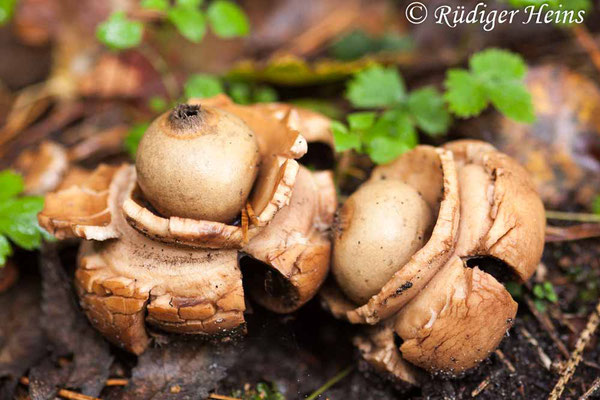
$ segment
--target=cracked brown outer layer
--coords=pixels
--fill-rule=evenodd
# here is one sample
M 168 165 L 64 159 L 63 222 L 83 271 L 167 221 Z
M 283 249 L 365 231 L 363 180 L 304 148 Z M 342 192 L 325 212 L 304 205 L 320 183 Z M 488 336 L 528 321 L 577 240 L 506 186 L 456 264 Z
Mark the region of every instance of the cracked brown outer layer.
M 84 181 L 87 186 L 75 185 L 48 196 L 50 200 L 38 218 L 42 226 L 65 237 L 88 237 L 90 226 L 81 229 L 80 220 L 89 220 L 87 212 L 96 215 L 99 208 L 106 217 L 96 229 L 111 229 L 113 236 L 101 237 L 100 241 L 87 241 L 82 244 L 75 281 L 82 305 L 92 324 L 112 342 L 136 354 L 143 352 L 149 340 L 144 324 L 149 323 L 167 331 L 214 336 L 227 336 L 243 330 L 245 304 L 241 273 L 238 264 L 238 251 L 231 249 L 212 250 L 188 248 L 156 241 L 140 233 L 128 224 L 122 211 L 124 201 L 135 186 L 135 169 L 131 166 L 111 167 L 101 166 Z M 298 182 L 290 205 L 280 211 L 270 225 L 263 228 L 244 250 L 248 257 L 255 257 L 276 274 L 280 274 L 289 291 L 276 298 L 256 290 L 255 299 L 276 312 L 286 312 L 298 308 L 315 294 L 327 273 L 329 261 L 330 245 L 327 235 L 337 202 L 331 172 L 311 172 L 303 168 L 299 172 Z M 102 194 L 103 204 L 99 201 L 92 209 L 81 206 L 81 196 L 94 195 Z
M 390 374 L 396 378 L 414 385 L 417 385 L 422 378 L 422 372 L 404 360 L 395 343 L 393 321 L 389 320 L 372 327 L 365 328 L 364 335 L 359 335 L 354 338 L 353 342 L 360 352 L 363 358 L 379 371 L 385 374 Z
M 100 242 L 84 242 L 80 250 L 79 267 L 76 273 L 76 284 L 82 305 L 92 324 L 112 342 L 139 355 L 146 347 L 148 342 L 144 321 L 168 331 L 212 335 L 224 334 L 243 324 L 244 298 L 240 272 L 237 266 L 237 252 L 232 250 L 198 250 L 181 248 L 154 241 L 140 234 L 125 221 L 120 211 L 126 189 L 135 184 L 133 167 L 124 166 L 119 169 L 110 185 L 108 205 L 113 217 L 112 223 L 118 230 L 120 239 Z
M 544 235 L 546 219 L 543 204 L 526 170 L 513 159 L 484 142 L 469 140 L 462 140 L 449 143 L 444 147 L 454 152 L 458 170 L 463 169 L 465 165 L 480 165 L 491 179 L 493 187 L 489 191 L 490 217 L 493 222 L 489 230 L 483 234 L 478 245 L 458 256 L 490 255 L 504 261 L 522 281 L 527 280 L 534 272 L 540 260 L 544 245 Z M 471 193 L 461 193 L 461 200 L 470 198 L 475 188 L 471 186 Z M 467 215 L 469 208 L 465 208 L 463 214 Z
M 312 298 L 323 282 L 328 272 L 331 245 L 327 232 L 331 224 L 336 204 L 336 195 L 331 172 L 312 172 L 301 166 L 296 182 L 290 205 L 279 211 L 271 223 L 261 231 L 241 250 L 271 267 L 278 276 L 289 283 L 282 293 L 274 293 L 265 288 L 264 279 L 251 280 L 250 291 L 256 301 L 271 310 L 282 313 L 291 312 Z
M 473 367 L 486 358 L 498 345 L 511 326 L 517 310 L 517 304 L 503 286 L 494 277 L 478 268 L 467 268 L 461 258 L 454 256 L 438 273 L 416 298 L 399 312 L 395 320 L 395 330 L 403 340 L 400 350 L 404 359 L 431 372 L 445 372 L 456 374 Z
M 339 289 L 330 285 L 323 289 L 324 302 L 335 316 L 349 319 L 353 323 L 377 323 L 380 319 L 386 328 L 393 321 L 395 332 L 404 340 L 397 355 L 387 354 L 390 360 L 400 357 L 431 372 L 459 373 L 476 365 L 493 351 L 511 325 L 518 306 L 500 282 L 479 267 L 486 264 L 478 258 L 489 257 L 502 261 L 503 274 L 526 280 L 533 274 L 543 252 L 545 219 L 543 206 L 525 170 L 513 160 L 486 143 L 477 141 L 455 141 L 444 145 L 446 159 L 440 157 L 442 174 L 436 178 L 436 171 L 440 171 L 440 163 L 436 161 L 431 148 L 420 146 L 391 163 L 376 168 L 371 179 L 399 179 L 417 188 L 429 204 L 436 201 L 436 191 L 443 176 L 444 191 L 437 215 L 438 221 L 429 242 L 365 305 L 357 308 Z M 401 379 L 406 380 L 401 369 L 396 368 L 394 362 L 383 363 L 374 356 L 379 350 L 393 347 L 393 335 L 384 335 L 381 329 L 365 328 L 364 335 L 356 342 L 366 359 Z M 430 246 L 441 218 L 449 227 L 438 247 Z M 450 196 L 455 202 L 451 213 L 443 213 L 444 203 Z M 441 256 L 444 260 L 433 269 L 430 262 Z M 419 253 L 426 253 L 429 258 L 414 260 Z M 465 264 L 470 258 L 475 266 Z M 407 266 L 413 274 L 407 275 Z M 424 277 L 423 271 L 431 273 Z
M 87 179 L 83 180 L 80 184 L 69 186 L 56 192 L 47 193 L 43 210 L 39 213 L 38 218 L 40 225 L 57 238 L 62 239 L 73 237 L 79 237 L 90 240 L 104 240 L 118 237 L 119 233 L 112 222 L 111 212 L 108 207 L 109 187 L 115 174 L 120 168 L 116 166 L 100 165 L 97 169 L 87 175 Z

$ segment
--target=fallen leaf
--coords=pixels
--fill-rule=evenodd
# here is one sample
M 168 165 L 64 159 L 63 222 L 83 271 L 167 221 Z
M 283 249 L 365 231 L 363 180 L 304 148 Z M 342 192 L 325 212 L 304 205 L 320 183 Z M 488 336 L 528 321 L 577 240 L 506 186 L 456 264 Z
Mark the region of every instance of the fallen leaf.
M 42 326 L 51 345 L 52 352 L 54 357 L 65 356 L 72 356 L 73 361 L 67 366 L 71 370 L 60 385 L 80 389 L 82 393 L 92 396 L 96 396 L 100 393 L 109 374 L 109 369 L 113 360 L 107 343 L 91 326 L 77 305 L 71 285 L 72 280 L 68 278 L 59 260 L 55 243 L 43 245 L 40 266 L 42 277 Z
M 29 373 L 29 393 L 32 399 L 33 400 L 41 400 L 54 399 L 58 392 L 59 388 L 68 378 L 69 370 L 66 368 L 62 368 L 59 366 L 49 358 L 45 358 L 41 363 L 32 368 Z
M 531 95 L 537 119 L 533 124 L 521 124 L 496 114 L 492 114 L 492 119 L 482 119 L 474 132 L 475 137 L 489 140 L 499 149 L 519 161 L 529 172 L 538 192 L 546 205 L 559 209 L 566 204 L 578 203 L 582 205 L 589 206 L 593 198 L 600 190 L 600 162 L 597 151 L 600 147 L 600 89 L 596 83 L 583 75 L 565 67 L 551 64 L 530 68 L 526 82 Z
M 38 362 L 46 353 L 46 341 L 40 323 L 40 286 L 36 277 L 29 276 L 29 279 L 22 278 L 15 286 L 0 295 L 0 349 L 0 399 L 9 399 L 13 397 L 13 393 L 19 379 L 30 366 Z
M 236 355 L 232 345 L 223 345 L 178 339 L 173 341 L 160 347 L 151 348 L 139 357 L 138 365 L 133 369 L 129 386 L 125 387 L 125 393 L 119 398 L 140 400 L 147 399 L 159 400 L 164 399 L 205 399 L 209 394 L 226 375 L 227 370 L 235 361 Z

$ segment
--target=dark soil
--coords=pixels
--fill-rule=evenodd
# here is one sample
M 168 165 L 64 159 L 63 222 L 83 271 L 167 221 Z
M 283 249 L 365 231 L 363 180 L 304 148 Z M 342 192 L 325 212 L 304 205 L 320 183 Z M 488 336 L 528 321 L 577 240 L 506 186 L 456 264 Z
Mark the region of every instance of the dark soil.
M 404 399 L 464 399 L 476 397 L 482 399 L 545 399 L 559 377 L 555 364 L 567 360 L 550 336 L 530 310 L 525 299 L 534 297 L 526 287 L 523 294 L 517 298 L 520 308 L 514 326 L 499 347 L 505 361 L 496 353 L 478 367 L 459 378 L 433 377 L 419 389 L 381 377 L 361 359 L 350 342 L 357 328 L 347 323 L 333 319 L 321 306 L 318 299 L 314 299 L 296 313 L 282 317 L 255 306 L 247 316 L 249 333 L 246 338 L 215 351 L 212 344 L 200 345 L 195 339 L 185 338 L 183 346 L 179 338 L 157 333 L 154 352 L 139 369 L 135 369 L 138 360 L 134 357 L 111 346 L 111 352 L 115 359 L 109 376 L 138 377 L 130 386 L 105 388 L 99 395 L 103 398 L 178 398 L 160 394 L 164 389 L 144 380 L 144 371 L 150 370 L 154 381 L 157 370 L 166 374 L 166 360 L 182 368 L 193 366 L 210 372 L 190 377 L 195 393 L 206 393 L 209 389 L 227 396 L 247 384 L 254 385 L 259 382 L 275 383 L 287 399 L 304 398 L 346 367 L 355 366 L 351 373 L 325 393 L 321 398 L 369 400 Z M 560 299 L 557 305 L 549 304 L 545 314 L 551 317 L 558 338 L 570 352 L 596 302 L 600 276 L 598 239 L 577 242 L 547 245 L 543 261 L 548 273 L 544 279 L 553 282 Z M 30 335 L 39 335 L 39 327 L 31 325 L 31 316 L 40 312 L 38 303 L 28 300 L 27 293 L 35 292 L 35 259 L 28 255 L 24 258 L 32 267 L 16 288 L 0 296 L 1 305 L 19 289 L 27 309 L 16 315 L 9 305 L 0 310 L 3 321 L 30 327 Z M 577 399 L 600 374 L 600 350 L 597 339 L 592 341 L 562 398 Z M 56 358 L 54 352 L 45 350 L 40 362 L 40 349 L 29 343 L 16 370 L 26 374 L 28 367 L 38 370 Z M 544 367 L 537 348 L 524 337 L 524 330 L 537 340 L 540 348 L 554 363 L 549 371 Z M 7 343 L 13 335 L 23 335 L 20 329 L 0 329 L 2 343 Z M 74 247 L 62 251 L 64 264 L 74 262 Z M 57 368 L 50 368 L 54 373 L 36 379 L 56 379 Z M 190 351 L 202 351 L 202 362 L 190 355 Z M 77 359 L 76 355 L 60 361 L 67 365 Z M 19 385 L 16 393 L 25 393 L 27 387 Z M 11 386 L 16 381 L 10 380 L 3 383 Z M 172 382 L 165 377 L 163 386 Z

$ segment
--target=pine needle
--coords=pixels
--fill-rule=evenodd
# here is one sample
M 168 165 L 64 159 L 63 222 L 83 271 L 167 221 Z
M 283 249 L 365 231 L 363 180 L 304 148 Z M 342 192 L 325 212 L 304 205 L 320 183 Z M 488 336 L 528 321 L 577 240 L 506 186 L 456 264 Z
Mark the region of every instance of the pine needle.
M 314 400 L 318 398 L 322 394 L 334 385 L 343 379 L 353 370 L 354 366 L 351 365 L 340 372 L 333 377 L 324 384 L 305 399 L 306 400 Z

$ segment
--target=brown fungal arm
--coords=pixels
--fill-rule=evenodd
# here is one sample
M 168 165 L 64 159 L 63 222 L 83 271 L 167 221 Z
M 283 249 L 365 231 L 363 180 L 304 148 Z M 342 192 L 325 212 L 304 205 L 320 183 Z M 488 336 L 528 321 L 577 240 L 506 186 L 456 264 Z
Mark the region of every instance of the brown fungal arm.
M 331 124 L 331 120 L 325 116 L 311 110 L 306 109 L 288 104 L 280 103 L 258 103 L 253 106 L 260 110 L 271 113 L 274 117 L 280 120 L 288 119 L 292 128 L 302 133 L 308 143 L 320 142 L 326 144 L 333 150 L 334 146 L 333 136 L 330 128 Z
M 119 233 L 112 223 L 113 215 L 109 207 L 110 198 L 116 198 L 121 187 L 119 179 L 112 180 L 118 172 L 128 167 L 100 165 L 97 169 L 90 173 L 85 180 L 56 192 L 48 193 L 45 198 L 44 208 L 38 215 L 38 220 L 41 226 L 59 239 L 78 237 L 91 240 L 104 240 L 118 237 Z
M 171 332 L 203 334 L 210 336 L 227 336 L 239 329 L 243 329 L 245 304 L 240 272 L 237 263 L 237 252 L 233 250 L 199 250 L 182 248 L 154 241 L 140 234 L 130 226 L 119 212 L 127 189 L 135 184 L 135 174 L 131 166 L 119 170 L 114 179 L 117 196 L 111 198 L 109 206 L 113 216 L 112 224 L 120 232 L 120 239 L 102 242 L 84 242 L 80 252 L 79 268 L 76 273 L 76 283 L 83 307 L 93 325 L 114 343 L 128 350 L 140 354 L 148 344 L 145 321 Z
M 348 319 L 354 323 L 365 323 L 374 324 L 393 315 L 418 294 L 421 290 L 447 261 L 453 252 L 460 213 L 457 177 L 453 161 L 452 153 L 445 151 L 439 151 L 427 146 L 420 146 L 411 156 L 434 162 L 435 156 L 439 157 L 437 163 L 442 168 L 436 170 L 443 184 L 436 187 L 437 193 L 432 189 L 422 191 L 424 199 L 432 204 L 436 204 L 440 195 L 442 196 L 436 222 L 429 240 L 383 287 L 380 292 L 373 296 L 368 303 L 347 313 Z M 410 179 L 411 168 L 408 163 L 413 161 L 409 159 L 403 160 L 396 172 L 403 171 L 401 176 L 389 177 L 385 179 L 399 179 L 402 175 Z M 421 181 L 421 185 L 428 186 L 432 180 Z M 382 174 L 375 174 L 373 179 L 382 178 Z M 413 169 L 419 164 L 412 164 Z
M 423 197 L 435 210 L 436 190 L 443 186 L 436 226 L 428 243 L 403 266 L 366 305 L 357 308 L 335 287 L 327 287 L 323 292 L 323 298 L 334 315 L 345 317 L 354 323 L 377 323 L 380 328 L 394 320 L 394 330 L 403 340 L 400 350 L 404 359 L 431 372 L 443 372 L 454 375 L 473 367 L 484 359 L 496 348 L 511 325 L 518 306 L 501 283 L 483 268 L 489 259 L 497 260 L 505 275 L 528 279 L 535 270 L 543 250 L 545 219 L 543 205 L 524 169 L 513 160 L 486 143 L 475 141 L 457 141 L 446 144 L 440 154 L 441 163 L 435 161 L 433 149 L 422 145 L 390 164 L 376 168 L 371 179 L 398 179 L 420 188 Z M 368 341 L 357 341 L 368 349 L 392 347 L 393 335 L 378 335 L 382 343 L 378 347 Z M 368 352 L 364 356 L 371 362 L 381 366 L 381 361 Z M 444 234 L 436 236 L 438 226 L 445 226 Z M 370 337 L 374 328 L 364 328 Z M 415 171 L 413 166 L 427 171 Z M 449 198 L 454 206 L 448 208 Z
M 176 245 L 184 245 L 196 248 L 220 249 L 229 248 L 241 248 L 243 240 L 242 227 L 218 222 L 176 217 L 167 218 L 156 214 L 148 208 L 138 187 L 133 186 L 127 190 L 123 204 L 123 213 L 129 224 L 141 233 L 153 239 L 166 243 L 172 243 Z
M 417 386 L 422 379 L 422 372 L 404 360 L 394 340 L 394 329 L 392 320 L 388 320 L 376 326 L 365 328 L 361 335 L 354 338 L 353 342 L 360 352 L 362 357 L 380 372 L 389 374 L 395 378 Z
M 493 277 L 477 268 L 468 268 L 460 258 L 454 257 L 438 273 L 421 293 L 400 311 L 395 321 L 395 330 L 404 341 L 400 348 L 403 358 L 412 363 L 432 372 L 444 371 L 454 375 L 474 366 L 486 358 L 498 345 L 507 331 L 511 326 L 517 310 L 517 305 L 501 283 Z
M 453 151 L 457 160 L 461 190 L 461 207 L 463 211 L 457 249 L 457 254 L 462 257 L 476 256 L 481 255 L 494 257 L 504 262 L 521 280 L 525 281 L 533 274 L 540 260 L 544 244 L 545 218 L 544 207 L 527 172 L 516 161 L 504 154 L 497 151 L 489 144 L 477 141 L 464 140 L 452 142 L 444 147 Z
M 242 250 L 250 256 L 267 265 L 266 276 L 261 273 L 250 284 L 250 294 L 262 305 L 276 312 L 289 312 L 298 308 L 314 295 L 326 277 L 330 258 L 330 244 L 326 232 L 333 216 L 333 210 L 336 204 L 335 193 L 331 174 L 327 172 L 313 173 L 301 166 L 296 182 L 290 205 L 279 211 L 271 223 L 249 242 Z M 265 285 L 265 279 L 275 279 L 279 281 L 279 291 L 269 290 L 268 281 Z M 247 268 L 256 268 L 253 264 Z

